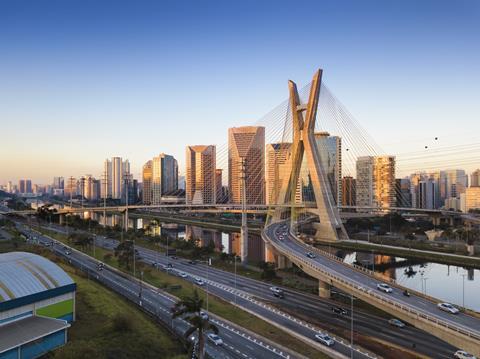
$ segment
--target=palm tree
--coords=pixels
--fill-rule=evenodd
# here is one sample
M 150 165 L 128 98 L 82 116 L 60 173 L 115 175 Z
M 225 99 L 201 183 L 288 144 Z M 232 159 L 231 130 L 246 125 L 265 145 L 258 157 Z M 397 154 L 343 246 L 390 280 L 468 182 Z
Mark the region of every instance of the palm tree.
M 204 359 L 205 349 L 205 340 L 204 335 L 205 331 L 210 330 L 217 334 L 218 334 L 218 328 L 214 325 L 210 323 L 208 317 L 200 315 L 201 310 L 202 312 L 203 299 L 200 298 L 196 289 L 193 294 L 193 296 L 184 298 L 176 303 L 172 309 L 173 314 L 173 318 L 185 315 L 185 319 L 192 325 L 185 333 L 185 337 L 187 338 L 198 330 L 198 352 L 197 357 L 200 359 Z

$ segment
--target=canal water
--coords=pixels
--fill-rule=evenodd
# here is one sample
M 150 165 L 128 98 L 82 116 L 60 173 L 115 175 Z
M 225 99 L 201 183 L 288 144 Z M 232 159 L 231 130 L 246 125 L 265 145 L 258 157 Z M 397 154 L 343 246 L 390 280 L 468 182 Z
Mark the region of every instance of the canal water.
M 330 248 L 323 248 L 342 258 L 347 263 L 354 263 L 366 266 L 395 280 L 401 285 L 457 305 L 466 307 L 480 312 L 480 270 L 429 262 L 422 263 L 408 261 L 404 258 L 363 252 L 352 252 Z M 166 235 L 173 239 L 180 239 L 187 240 L 194 239 L 198 240 L 199 245 L 206 246 L 212 241 L 216 251 L 220 252 L 240 254 L 240 232 L 232 232 L 228 233 L 196 226 L 173 223 L 159 223 L 155 220 L 143 218 L 131 218 L 129 222 L 129 228 L 143 228 L 157 235 Z M 251 261 L 256 262 L 265 260 L 265 245 L 259 235 L 249 234 L 248 256 Z M 113 226 L 117 224 L 122 225 L 123 217 L 119 215 L 107 215 L 107 225 Z M 94 212 L 93 218 L 103 224 L 103 214 Z

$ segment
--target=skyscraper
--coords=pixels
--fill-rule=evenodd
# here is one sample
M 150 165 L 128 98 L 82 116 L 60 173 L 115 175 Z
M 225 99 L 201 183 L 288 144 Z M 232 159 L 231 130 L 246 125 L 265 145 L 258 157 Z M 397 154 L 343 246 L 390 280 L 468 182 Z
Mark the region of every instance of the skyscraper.
M 143 186 L 142 195 L 142 200 L 143 204 L 149 205 L 152 204 L 152 185 L 153 171 L 152 173 L 153 166 L 153 162 L 154 161 L 150 160 L 143 165 L 142 174 L 142 182 Z
M 355 206 L 356 204 L 356 181 L 353 177 L 349 176 L 346 176 L 342 178 L 342 202 L 341 200 L 342 205 L 347 206 Z
M 216 187 L 217 187 L 216 158 L 216 147 L 213 145 L 198 145 L 194 146 L 186 146 L 186 176 L 185 180 L 186 196 L 186 204 L 212 204 L 216 203 L 217 192 Z M 221 181 L 221 170 L 220 172 L 220 183 Z
M 128 160 L 123 161 L 121 157 L 114 157 L 110 160 L 106 159 L 104 163 L 104 170 L 102 182 L 101 193 L 101 197 L 104 198 L 121 199 L 123 200 L 125 195 L 125 186 L 126 180 L 130 175 L 130 164 Z
M 357 172 L 356 187 L 356 202 L 357 206 L 376 207 L 376 206 L 384 208 L 394 207 L 396 204 L 395 156 L 364 156 L 357 159 L 356 168 Z
M 342 194 L 342 163 L 341 138 L 337 136 L 332 136 L 327 132 L 319 132 L 314 134 L 322 166 L 332 192 L 332 196 L 337 204 L 341 206 Z
M 158 156 L 153 158 L 152 163 L 152 204 L 156 205 L 161 204 L 161 198 L 165 193 L 172 192 L 178 189 L 178 167 L 177 160 L 173 156 L 162 153 Z
M 468 184 L 468 178 L 464 170 L 457 169 L 453 170 L 448 170 L 440 171 L 439 179 L 440 189 L 440 194 L 441 202 L 449 198 L 459 198 L 461 193 L 465 193 L 465 189 L 467 188 Z
M 225 202 L 225 198 L 223 198 L 223 170 L 217 168 L 215 171 L 215 181 L 216 203 L 223 203 Z
M 472 172 L 471 176 L 470 187 L 480 187 L 480 169 L 478 169 L 473 172 Z
M 408 208 L 412 207 L 411 184 L 411 182 L 409 178 L 402 178 L 400 179 L 396 179 L 396 192 L 397 197 L 396 202 L 398 207 Z
M 20 193 L 22 193 L 26 194 L 27 193 L 33 193 L 32 189 L 32 185 L 31 180 L 27 179 L 21 179 L 19 180 L 18 189 Z
M 53 182 L 53 188 L 56 189 L 64 189 L 64 178 L 62 177 L 54 177 Z
M 239 204 L 242 200 L 242 166 L 244 166 L 246 186 L 246 200 L 247 204 L 265 204 L 265 128 L 258 126 L 246 126 L 244 127 L 235 127 L 229 129 L 228 144 L 228 161 L 230 202 Z
M 291 153 L 291 149 L 292 143 L 275 143 L 271 144 L 267 144 L 266 149 L 266 204 L 274 204 L 277 202 L 279 193 L 281 189 L 282 184 L 285 177 L 290 175 L 289 160 Z

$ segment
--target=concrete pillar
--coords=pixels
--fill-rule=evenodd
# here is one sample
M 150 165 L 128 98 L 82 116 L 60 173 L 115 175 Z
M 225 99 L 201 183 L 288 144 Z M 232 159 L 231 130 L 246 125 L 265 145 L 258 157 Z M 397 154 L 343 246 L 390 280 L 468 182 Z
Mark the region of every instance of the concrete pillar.
M 265 256 L 264 261 L 267 262 L 275 262 L 275 255 L 273 247 L 269 244 L 266 243 L 265 246 Z
M 275 256 L 276 269 L 281 269 L 290 268 L 292 267 L 292 263 L 286 256 L 279 254 Z
M 59 224 L 62 226 L 64 224 L 65 220 L 65 216 L 64 214 L 60 214 L 59 217 Z
M 331 286 L 329 283 L 319 280 L 319 297 L 329 299 L 331 295 Z

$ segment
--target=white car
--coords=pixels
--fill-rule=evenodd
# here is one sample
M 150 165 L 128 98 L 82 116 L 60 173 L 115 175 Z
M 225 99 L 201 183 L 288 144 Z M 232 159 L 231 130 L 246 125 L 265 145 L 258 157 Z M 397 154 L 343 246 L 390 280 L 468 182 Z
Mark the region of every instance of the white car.
M 456 307 L 449 303 L 440 303 L 436 305 L 439 309 L 452 314 L 458 314 L 460 311 Z
M 209 333 L 208 335 L 208 339 L 217 346 L 219 346 L 223 345 L 223 340 L 217 335 L 213 333 Z
M 274 293 L 278 293 L 282 292 L 282 289 L 278 287 L 274 287 L 276 286 L 268 288 Z
M 454 358 L 459 359 L 475 359 L 477 358 L 473 355 L 466 352 L 462 350 L 459 350 L 454 353 Z
M 388 285 L 383 283 L 379 283 L 378 285 L 377 283 L 377 289 L 386 293 L 392 293 L 393 291 L 393 289 Z
M 198 286 L 203 286 L 205 283 L 205 281 L 201 280 L 203 279 L 197 278 L 195 280 L 195 284 L 200 285 Z
M 311 259 L 316 258 L 316 255 L 315 254 L 311 252 L 307 252 L 306 255 L 308 258 L 313 258 Z
M 204 320 L 209 320 L 209 316 L 207 312 L 204 311 L 200 311 L 200 317 Z
M 319 333 L 315 335 L 316 340 L 325 345 L 329 346 L 333 346 L 335 343 L 335 341 L 327 334 L 321 333 Z
M 189 276 L 184 272 L 179 272 L 179 276 L 182 278 L 186 278 Z

